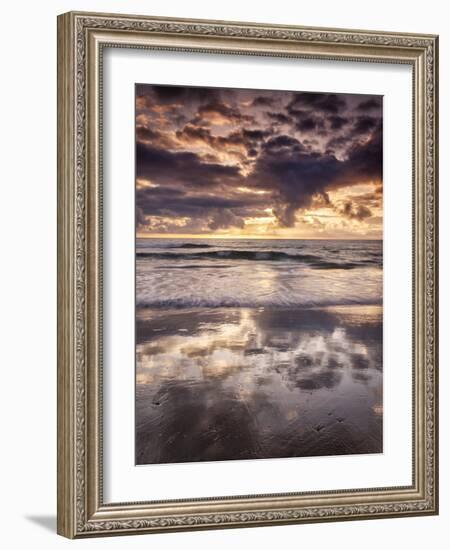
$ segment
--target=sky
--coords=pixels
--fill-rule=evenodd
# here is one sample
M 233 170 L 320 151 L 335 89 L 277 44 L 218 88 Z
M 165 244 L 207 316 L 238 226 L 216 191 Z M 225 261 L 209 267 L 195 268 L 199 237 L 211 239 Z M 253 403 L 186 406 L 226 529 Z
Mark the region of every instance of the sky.
M 382 96 L 345 94 L 210 88 L 137 84 L 136 89 L 136 220 L 138 237 L 267 238 L 382 239 Z

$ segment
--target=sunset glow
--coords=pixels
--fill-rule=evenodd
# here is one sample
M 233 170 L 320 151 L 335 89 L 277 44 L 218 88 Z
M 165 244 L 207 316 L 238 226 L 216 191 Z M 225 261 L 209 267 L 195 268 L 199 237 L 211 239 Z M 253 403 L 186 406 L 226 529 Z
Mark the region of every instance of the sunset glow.
M 331 239 L 382 239 L 382 97 L 342 94 L 136 85 L 136 212 L 138 237 Z

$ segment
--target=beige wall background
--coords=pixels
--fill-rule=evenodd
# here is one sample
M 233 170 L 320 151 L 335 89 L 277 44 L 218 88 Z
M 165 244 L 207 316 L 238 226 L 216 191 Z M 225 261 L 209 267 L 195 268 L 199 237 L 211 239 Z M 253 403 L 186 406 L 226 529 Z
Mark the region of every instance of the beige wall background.
M 16 0 L 2 4 L 1 32 L 0 169 L 0 358 L 1 372 L 0 395 L 1 421 L 0 516 L 2 520 L 1 546 L 5 548 L 33 548 L 50 550 L 76 545 L 85 548 L 143 548 L 174 549 L 277 548 L 286 547 L 382 550 L 400 546 L 408 550 L 447 548 L 450 531 L 450 387 L 448 334 L 450 329 L 449 302 L 450 259 L 448 237 L 450 233 L 450 165 L 448 152 L 450 148 L 450 76 L 447 70 L 450 54 L 449 16 L 446 3 L 438 0 L 399 2 L 380 0 L 370 3 L 353 0 L 306 2 L 279 0 L 275 2 L 228 0 L 222 2 L 169 0 L 146 2 L 135 0 L 47 0 L 43 2 Z M 440 517 L 399 519 L 132 537 L 71 542 L 56 536 L 56 384 L 56 15 L 69 10 L 83 10 L 291 24 L 432 33 L 440 33 L 441 83 L 441 336 L 441 513 Z

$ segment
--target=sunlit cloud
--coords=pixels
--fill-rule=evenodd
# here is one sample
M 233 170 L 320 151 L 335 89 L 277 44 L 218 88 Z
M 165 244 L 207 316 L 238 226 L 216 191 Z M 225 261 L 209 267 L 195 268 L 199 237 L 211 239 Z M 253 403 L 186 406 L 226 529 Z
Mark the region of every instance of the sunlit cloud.
M 139 85 L 136 89 L 136 178 L 137 232 L 139 236 L 246 237 L 277 238 L 382 238 L 382 97 L 348 94 L 314 93 Z

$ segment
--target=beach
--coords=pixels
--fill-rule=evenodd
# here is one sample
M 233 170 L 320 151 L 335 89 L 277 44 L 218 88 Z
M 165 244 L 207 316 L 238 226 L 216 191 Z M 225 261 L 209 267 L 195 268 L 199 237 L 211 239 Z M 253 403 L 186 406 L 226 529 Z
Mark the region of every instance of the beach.
M 230 250 L 230 243 L 204 243 L 184 248 L 187 243 L 142 243 L 146 253 L 137 262 L 136 357 L 136 464 L 147 464 L 376 453 L 383 452 L 382 421 L 383 417 L 381 268 L 373 260 L 380 246 L 348 244 L 336 260 L 324 250 L 324 244 L 265 243 L 267 252 L 261 253 L 262 243 L 239 243 Z M 335 242 L 327 247 L 337 250 Z
M 138 345 L 137 349 L 136 464 L 372 453 L 382 452 L 381 307 L 346 306 L 327 309 L 306 310 L 197 309 L 164 311 L 147 309 L 139 311 L 137 323 Z

